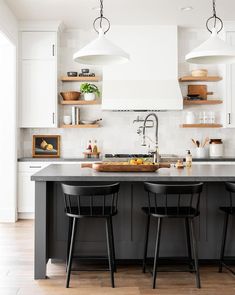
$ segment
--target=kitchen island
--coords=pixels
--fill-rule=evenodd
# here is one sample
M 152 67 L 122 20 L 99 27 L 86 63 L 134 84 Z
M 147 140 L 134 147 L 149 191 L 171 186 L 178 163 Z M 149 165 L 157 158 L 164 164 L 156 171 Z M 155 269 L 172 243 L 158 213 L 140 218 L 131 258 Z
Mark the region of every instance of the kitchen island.
M 79 165 L 53 164 L 32 176 L 32 180 L 36 182 L 35 187 L 36 191 L 35 198 L 35 271 L 34 275 L 35 279 L 46 279 L 46 265 L 49 259 L 61 259 L 65 260 L 66 252 L 67 226 L 68 221 L 65 215 L 61 187 L 61 182 L 77 182 L 81 183 L 98 182 L 121 182 L 119 198 L 118 215 L 114 217 L 114 228 L 116 255 L 118 260 L 130 260 L 137 261 L 142 259 L 145 224 L 145 217 L 140 208 L 146 205 L 146 194 L 143 187 L 143 181 L 176 182 L 197 182 L 201 181 L 205 183 L 201 198 L 200 209 L 201 214 L 196 220 L 196 228 L 199 251 L 199 259 L 210 260 L 218 259 L 223 222 L 223 214 L 218 210 L 220 206 L 227 204 L 227 194 L 224 187 L 224 181 L 235 181 L 235 165 L 217 165 L 213 164 L 203 165 L 198 164 L 186 169 L 166 168 L 153 173 L 111 173 L 97 172 L 89 168 L 83 168 Z M 106 252 L 104 228 L 99 224 L 103 221 L 98 219 L 95 225 L 88 220 L 83 225 L 83 219 L 79 227 L 78 243 L 76 249 L 80 255 L 102 255 Z M 186 256 L 187 251 L 184 227 L 179 225 L 182 221 L 178 220 L 174 222 L 164 221 L 163 228 L 160 255 L 165 257 L 174 256 Z M 227 254 L 235 253 L 235 243 L 230 238 L 233 229 L 229 228 L 228 237 L 230 241 Z M 149 254 L 153 253 L 153 242 L 155 235 L 155 228 L 153 225 L 150 237 Z

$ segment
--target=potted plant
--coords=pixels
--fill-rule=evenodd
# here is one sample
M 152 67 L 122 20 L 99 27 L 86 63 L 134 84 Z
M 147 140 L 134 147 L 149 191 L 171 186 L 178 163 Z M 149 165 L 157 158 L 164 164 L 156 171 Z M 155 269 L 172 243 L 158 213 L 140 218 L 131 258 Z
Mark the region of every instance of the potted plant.
M 84 83 L 80 85 L 80 90 L 84 95 L 84 100 L 89 101 L 95 100 L 96 96 L 96 95 L 100 96 L 100 92 L 97 86 L 93 84 L 88 83 Z

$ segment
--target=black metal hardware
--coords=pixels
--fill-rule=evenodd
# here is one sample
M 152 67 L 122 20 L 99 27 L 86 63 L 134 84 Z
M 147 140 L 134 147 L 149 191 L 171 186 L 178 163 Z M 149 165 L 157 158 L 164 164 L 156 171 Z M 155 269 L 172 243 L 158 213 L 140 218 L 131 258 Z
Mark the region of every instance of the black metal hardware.
M 55 56 L 55 45 L 53 43 L 52 48 L 52 56 Z
M 106 21 L 108 25 L 106 30 L 104 30 L 104 34 L 105 34 L 109 31 L 111 24 L 110 26 L 110 22 L 109 19 L 103 16 L 103 0 L 100 0 L 100 16 L 95 19 L 93 23 L 93 27 L 96 32 L 99 33 L 99 31 L 96 27 L 96 24 L 99 20 L 99 28 L 102 29 L 103 27 L 103 21 Z
M 37 168 L 41 168 L 41 166 L 29 166 L 29 168 L 36 169 Z
M 231 113 L 228 113 L 228 123 L 230 126 L 231 122 Z
M 217 21 L 219 21 L 220 27 L 217 31 L 218 34 L 223 28 L 223 23 L 222 19 L 217 16 L 216 11 L 216 5 L 215 0 L 211 0 L 213 1 L 213 13 L 212 17 L 208 18 L 207 22 L 206 23 L 207 30 L 211 33 L 212 33 L 212 31 L 209 27 L 209 22 L 214 19 L 214 23 L 213 27 L 216 28 L 217 24 Z
M 55 113 L 53 111 L 52 118 L 53 124 L 55 124 Z

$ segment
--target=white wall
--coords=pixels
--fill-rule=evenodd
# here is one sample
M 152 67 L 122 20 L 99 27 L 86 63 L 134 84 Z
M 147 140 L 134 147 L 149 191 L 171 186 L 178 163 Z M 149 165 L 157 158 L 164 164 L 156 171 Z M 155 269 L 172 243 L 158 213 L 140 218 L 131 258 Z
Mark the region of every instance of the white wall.
M 132 124 L 137 115 L 146 116 L 146 113 L 136 113 L 130 112 L 126 113 L 118 112 L 102 112 L 100 106 L 88 106 L 82 107 L 81 113 L 83 118 L 92 119 L 103 118 L 102 128 L 98 129 L 91 129 L 77 130 L 49 129 L 26 130 L 22 131 L 22 143 L 23 151 L 22 156 L 31 156 L 31 142 L 33 134 L 62 134 L 62 157 L 81 157 L 89 139 L 97 139 L 103 153 L 143 153 L 147 151 L 147 148 L 141 146 L 142 138 L 136 132 L 139 125 Z M 171 153 L 183 155 L 186 153 L 186 149 L 193 148 L 191 142 L 191 138 L 196 138 L 200 139 L 206 136 L 225 139 L 225 155 L 230 156 L 234 156 L 235 144 L 235 134 L 234 130 L 224 129 L 182 129 L 178 126 L 183 122 L 185 111 L 158 112 L 159 118 L 159 137 L 160 153 Z M 72 55 L 78 48 L 83 46 L 96 36 L 92 33 L 84 31 L 67 31 L 62 34 L 61 43 L 61 59 L 60 64 L 61 74 L 66 74 L 67 71 L 75 70 L 79 71 L 82 67 L 72 61 Z M 209 36 L 206 30 L 199 30 L 179 29 L 179 76 L 187 74 L 195 66 L 191 66 L 184 62 L 184 57 L 192 48 L 197 46 Z M 223 98 L 223 82 L 208 84 L 209 91 L 215 91 L 215 97 L 219 97 Z M 217 112 L 217 117 L 221 115 L 222 106 L 209 106 L 193 108 L 192 110 L 208 110 L 212 108 Z M 79 84 L 73 83 L 65 83 L 63 89 L 79 89 Z M 210 74 L 218 74 L 223 73 L 221 69 L 217 67 L 209 67 Z M 66 114 L 70 112 L 70 107 L 60 107 L 61 112 Z M 152 139 L 154 130 L 147 130 Z M 185 86 L 182 86 L 182 92 L 186 92 Z M 100 74 L 99 70 L 95 69 L 90 70 L 96 70 L 96 74 Z
M 16 152 L 16 143 L 17 133 L 16 122 L 17 114 L 16 110 L 17 104 L 16 98 L 17 88 L 17 81 L 16 77 L 17 73 L 17 65 L 16 63 L 17 59 L 18 29 L 17 20 L 2 0 L 0 0 L 0 80 L 1 82 L 0 86 L 0 90 L 2 101 L 2 106 L 0 109 L 0 132 L 1 136 L 0 143 L 0 185 L 1 189 L 0 200 L 1 205 L 0 212 L 0 222 L 14 222 L 16 219 L 16 173 L 17 161 Z

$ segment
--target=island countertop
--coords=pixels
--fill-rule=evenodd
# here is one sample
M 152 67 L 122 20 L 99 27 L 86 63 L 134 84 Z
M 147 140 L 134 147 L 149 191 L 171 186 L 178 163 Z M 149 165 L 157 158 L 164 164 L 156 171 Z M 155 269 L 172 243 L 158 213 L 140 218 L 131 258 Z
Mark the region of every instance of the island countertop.
M 190 168 L 178 169 L 172 166 L 171 168 L 162 168 L 155 172 L 150 173 L 142 172 L 97 172 L 90 168 L 81 168 L 81 164 L 74 164 L 70 165 L 62 164 L 52 164 L 36 173 L 30 178 L 34 181 L 40 182 L 45 181 L 119 181 L 124 182 L 163 181 L 195 181 L 212 182 L 235 181 L 235 165 L 221 164 L 220 165 L 211 163 L 211 164 L 202 165 L 200 164 L 194 165 Z

